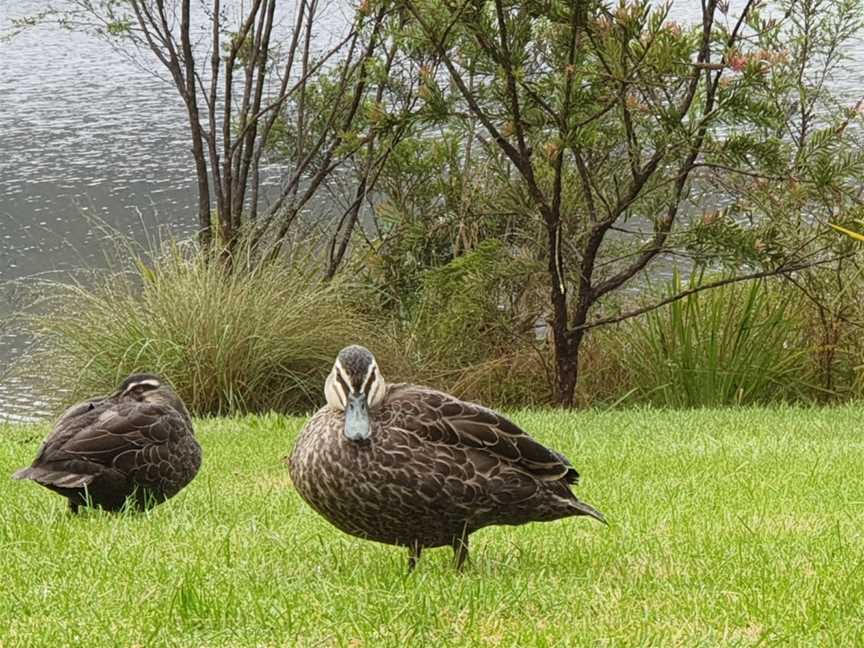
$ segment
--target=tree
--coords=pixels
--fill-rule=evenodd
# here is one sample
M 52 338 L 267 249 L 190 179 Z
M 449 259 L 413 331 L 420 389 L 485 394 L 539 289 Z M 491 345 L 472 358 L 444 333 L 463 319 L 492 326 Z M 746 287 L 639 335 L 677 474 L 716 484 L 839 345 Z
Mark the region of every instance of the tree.
M 571 406 L 578 373 L 579 351 L 588 329 L 637 315 L 686 295 L 682 293 L 638 308 L 593 316 L 596 311 L 616 306 L 611 298 L 670 255 L 682 253 L 701 265 L 726 260 L 738 273 L 700 286 L 698 290 L 742 280 L 794 273 L 838 259 L 807 227 L 819 179 L 810 175 L 810 161 L 827 152 L 826 144 L 846 157 L 830 174 L 829 185 L 854 175 L 863 160 L 836 131 L 816 141 L 813 158 L 791 156 L 797 173 L 790 173 L 789 147 L 794 145 L 783 131 L 794 108 L 784 103 L 801 68 L 824 62 L 812 51 L 785 52 L 779 46 L 785 31 L 797 29 L 789 20 L 762 15 L 757 0 L 749 0 L 737 16 L 728 15 L 728 7 L 717 0 L 702 1 L 701 23 L 690 30 L 668 20 L 669 5 L 654 9 L 648 0 L 620 1 L 613 10 L 594 0 L 543 3 L 490 0 L 439 3 L 402 0 L 411 18 L 415 46 L 433 54 L 436 66 L 428 76 L 436 92 L 448 95 L 450 121 L 478 121 L 486 135 L 477 137 L 487 161 L 498 164 L 513 189 L 524 197 L 526 222 L 538 218 L 546 241 L 542 251 L 548 270 L 549 323 L 554 345 L 558 404 Z M 794 210 L 748 208 L 753 227 L 744 227 L 728 215 L 741 211 L 746 199 L 788 186 L 791 176 L 803 196 Z M 852 2 L 830 8 L 846 21 L 861 13 Z M 712 196 L 703 192 L 722 183 L 736 190 Z M 770 249 L 759 237 L 772 232 L 778 247 Z M 778 235 L 795 218 L 798 226 Z
M 430 285 L 429 270 L 453 263 L 466 252 L 480 251 L 465 265 L 478 274 L 486 261 L 500 273 L 495 253 L 519 258 L 530 277 L 519 283 L 512 311 L 535 302 L 534 281 L 538 263 L 544 267 L 542 309 L 552 341 L 557 403 L 570 406 L 579 373 L 579 352 L 590 330 L 632 318 L 700 290 L 775 275 L 799 287 L 819 306 L 828 340 L 833 322 L 848 317 L 848 304 L 826 300 L 831 282 L 857 269 L 856 250 L 836 237 L 825 239 L 826 223 L 847 224 L 862 216 L 860 178 L 864 173 L 864 147 L 856 124 L 863 105 L 839 102 L 825 82 L 843 61 L 843 46 L 861 30 L 862 8 L 857 0 L 777 0 L 769 12 L 763 0 L 747 0 L 737 14 L 722 0 L 701 0 L 698 24 L 685 27 L 669 19 L 670 7 L 647 0 L 445 0 L 362 0 L 337 44 L 316 56 L 312 44 L 320 0 L 300 0 L 286 43 L 274 36 L 275 0 L 249 0 L 230 14 L 219 0 L 206 1 L 207 37 L 193 38 L 191 0 L 73 0 L 80 23 L 97 29 L 126 53 L 145 54 L 162 66 L 185 103 L 198 183 L 198 220 L 204 249 L 217 245 L 230 260 L 241 231 L 249 234 L 258 259 L 273 259 L 314 198 L 325 196 L 331 219 L 323 218 L 322 272 L 331 279 L 361 245 L 350 266 L 378 272 L 391 306 Z M 680 266 L 726 274 L 661 299 L 625 297 L 659 269 Z M 269 205 L 261 187 L 262 166 L 269 159 L 286 168 Z M 535 311 L 518 314 L 521 338 L 534 335 Z M 497 293 L 478 312 L 497 312 L 508 298 Z
M 388 60 L 392 60 L 382 36 L 386 10 L 360 6 L 335 44 L 317 54 L 312 35 L 322 9 L 321 0 L 300 0 L 285 43 L 276 38 L 273 25 L 279 10 L 276 0 L 253 0 L 241 4 L 207 0 L 194 13 L 205 18 L 207 37 L 200 37 L 193 24 L 192 0 L 72 0 L 73 9 L 55 12 L 66 26 L 91 30 L 112 42 L 120 52 L 150 66 L 155 61 L 166 73 L 184 103 L 197 184 L 199 242 L 205 251 L 215 245 L 227 259 L 244 231 L 255 247 L 266 241 L 270 246 L 263 259 L 277 254 L 294 222 L 327 181 L 335 177 L 360 152 L 373 150 L 377 132 L 357 136 L 354 126 L 367 102 L 383 94 Z M 267 201 L 262 188 L 262 168 L 277 136 L 284 144 L 291 133 L 291 153 L 278 156 L 288 167 L 280 179 L 278 192 Z M 378 59 L 386 61 L 377 86 L 372 85 L 369 75 Z M 315 115 L 309 111 L 325 80 L 331 101 L 314 103 Z M 339 245 L 333 255 L 333 273 L 345 250 Z M 348 237 L 357 217 L 337 229 Z

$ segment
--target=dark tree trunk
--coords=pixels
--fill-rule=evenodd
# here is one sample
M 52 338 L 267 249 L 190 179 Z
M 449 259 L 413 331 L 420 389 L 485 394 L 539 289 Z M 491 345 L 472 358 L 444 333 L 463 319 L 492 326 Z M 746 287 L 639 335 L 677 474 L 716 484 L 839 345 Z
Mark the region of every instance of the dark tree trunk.
M 178 88 L 184 96 L 187 109 L 192 137 L 192 152 L 195 160 L 198 192 L 198 209 L 199 243 L 205 252 L 209 249 L 211 242 L 210 188 L 208 178 L 206 155 L 204 148 L 204 136 L 202 132 L 196 90 L 195 66 L 190 35 L 190 0 L 183 0 L 181 10 L 181 19 L 180 32 L 182 56 L 182 64 L 185 69 L 185 78 L 179 68 L 180 62 L 175 55 L 173 60 L 177 69 L 173 74 L 176 81 L 185 80 L 185 90 L 179 82 Z M 160 3 L 160 14 L 164 17 L 164 8 Z M 166 28 L 166 39 L 170 38 L 170 31 Z
M 562 408 L 572 408 L 574 404 L 574 396 L 575 388 L 578 376 L 578 362 L 577 358 L 571 349 L 571 343 L 565 339 L 564 342 L 565 349 L 559 349 L 557 343 L 555 348 L 556 362 L 556 404 Z
M 578 364 L 573 352 L 574 346 L 578 349 L 578 341 L 570 339 L 569 330 L 566 288 L 562 274 L 560 244 L 561 228 L 559 214 L 547 212 L 546 216 L 548 239 L 548 247 L 547 251 L 550 285 L 550 299 L 552 307 L 552 329 L 556 375 L 556 387 L 555 400 L 558 406 L 568 408 L 573 406 Z
M 198 199 L 198 238 L 200 247 L 205 253 L 210 249 L 212 242 L 210 196 L 207 166 L 200 128 L 198 124 L 199 115 L 197 105 L 193 104 L 188 107 L 189 118 L 192 132 L 192 153 L 195 161 Z

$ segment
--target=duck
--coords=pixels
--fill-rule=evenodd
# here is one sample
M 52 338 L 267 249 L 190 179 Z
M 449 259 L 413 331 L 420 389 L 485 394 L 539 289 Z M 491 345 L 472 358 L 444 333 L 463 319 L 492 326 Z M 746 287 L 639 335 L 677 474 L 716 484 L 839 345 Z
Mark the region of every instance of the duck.
M 202 450 L 195 437 L 192 422 L 184 403 L 171 386 L 155 373 L 137 373 L 128 376 L 112 394 L 95 397 L 72 406 L 60 417 L 42 444 L 32 464 L 15 472 L 12 479 L 33 481 L 67 498 L 70 513 L 77 514 L 81 506 L 92 506 L 113 512 L 126 509 L 143 511 L 167 500 L 181 491 L 198 473 L 202 460 Z
M 576 497 L 571 489 L 580 477 L 571 463 L 560 453 L 541 444 L 507 418 L 490 409 L 428 387 L 404 383 L 387 384 L 373 354 L 367 348 L 353 344 L 340 351 L 324 385 L 326 404 L 309 419 L 299 434 L 286 464 L 295 490 L 311 508 L 343 532 L 361 538 L 408 549 L 408 574 L 414 570 L 424 549 L 447 546 L 453 549 L 455 569 L 461 571 L 469 553 L 469 535 L 489 525 L 516 525 L 585 515 L 606 524 L 604 514 Z

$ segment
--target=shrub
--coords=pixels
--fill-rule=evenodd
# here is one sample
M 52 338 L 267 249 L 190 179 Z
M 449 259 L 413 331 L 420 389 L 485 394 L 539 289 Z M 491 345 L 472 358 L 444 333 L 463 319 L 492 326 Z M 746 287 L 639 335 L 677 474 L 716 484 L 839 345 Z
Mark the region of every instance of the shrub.
M 808 386 L 804 383 L 809 363 L 808 350 L 800 338 L 796 320 L 792 317 L 797 294 L 770 287 L 762 281 L 744 284 L 734 284 L 693 294 L 622 327 L 619 350 L 623 365 L 628 369 L 637 399 L 667 407 L 704 407 L 800 399 L 806 396 Z M 686 288 L 677 273 L 670 282 L 669 293 L 674 294 Z M 696 276 L 689 283 L 697 286 L 702 277 Z
M 340 347 L 355 341 L 374 346 L 371 323 L 348 302 L 349 286 L 343 282 L 323 283 L 318 272 L 299 263 L 272 262 L 248 271 L 226 272 L 218 261 L 208 262 L 191 248 L 170 242 L 157 255 L 131 254 L 129 268 L 99 274 L 89 281 L 54 282 L 40 285 L 43 305 L 25 319 L 39 347 L 25 369 L 40 376 L 46 393 L 60 393 L 64 402 L 112 390 L 127 373 L 153 370 L 171 381 L 194 414 L 207 415 L 274 410 L 289 412 L 307 411 L 323 400 L 322 383 Z
M 427 270 L 423 275 L 420 290 L 406 303 L 393 327 L 394 347 L 401 349 L 398 358 L 393 358 L 395 373 L 400 379 L 425 384 L 451 392 L 460 397 L 491 405 L 526 406 L 550 403 L 553 373 L 542 350 L 546 341 L 538 337 L 538 315 L 532 304 L 527 279 L 535 269 L 535 262 L 515 256 L 501 241 L 488 240 L 443 266 Z
M 576 402 L 579 407 L 594 407 L 607 408 L 630 403 L 640 390 L 632 384 L 633 377 L 625 364 L 624 354 L 620 352 L 621 341 L 618 327 L 592 329 L 583 343 L 583 349 L 580 353 L 579 378 L 576 389 Z

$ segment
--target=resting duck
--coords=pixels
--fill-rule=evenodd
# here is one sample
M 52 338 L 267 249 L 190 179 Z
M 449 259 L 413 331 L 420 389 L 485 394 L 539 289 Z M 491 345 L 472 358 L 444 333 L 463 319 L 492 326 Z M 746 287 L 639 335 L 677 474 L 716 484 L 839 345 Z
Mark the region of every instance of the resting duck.
M 565 457 L 534 440 L 508 419 L 486 408 L 425 387 L 406 384 L 386 384 L 375 359 L 367 349 L 354 345 L 341 350 L 325 383 L 326 405 L 315 414 L 302 429 L 288 462 L 291 478 L 298 493 L 310 506 L 343 532 L 371 540 L 409 548 L 408 570 L 412 572 L 424 548 L 452 546 L 457 571 L 467 558 L 469 535 L 485 526 L 500 524 L 513 525 L 586 515 L 605 523 L 602 513 L 576 498 L 569 488 L 578 481 L 578 474 Z
M 155 374 L 135 374 L 128 377 L 112 395 L 92 399 L 69 408 L 60 418 L 42 445 L 32 465 L 15 472 L 13 479 L 30 479 L 67 498 L 70 511 L 76 514 L 81 505 L 91 504 L 110 511 L 123 510 L 127 500 L 139 510 L 144 510 L 175 495 L 194 478 L 201 465 L 201 449 L 194 436 L 190 417 L 183 402 L 170 386 Z

